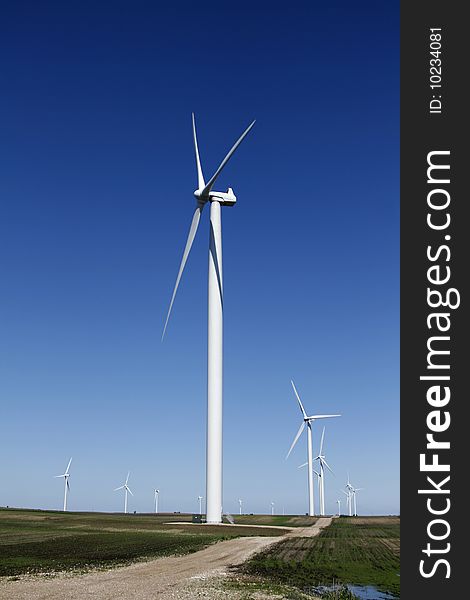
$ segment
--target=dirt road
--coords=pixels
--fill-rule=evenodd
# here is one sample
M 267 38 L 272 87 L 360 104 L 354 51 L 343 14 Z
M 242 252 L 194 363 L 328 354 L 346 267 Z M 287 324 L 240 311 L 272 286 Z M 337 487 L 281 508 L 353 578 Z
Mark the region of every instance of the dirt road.
M 205 589 L 204 581 L 222 576 L 228 566 L 241 564 L 252 555 L 287 537 L 310 537 L 318 534 L 321 529 L 331 523 L 331 518 L 320 518 L 314 526 L 296 529 L 281 537 L 248 537 L 234 539 L 217 543 L 195 553 L 179 557 L 167 557 L 107 571 L 96 571 L 84 575 L 66 576 L 59 576 L 49 579 L 39 577 L 0 582 L 0 600 L 181 600 L 200 597 L 213 598 L 238 598 L 237 594 L 230 596 L 225 591 L 220 593 L 211 585 L 211 590 Z
M 332 521 L 332 517 L 320 517 L 313 526 L 302 528 L 295 528 L 285 535 L 282 539 L 284 539 L 287 537 L 313 537 L 319 534 L 320 530 L 330 525 Z

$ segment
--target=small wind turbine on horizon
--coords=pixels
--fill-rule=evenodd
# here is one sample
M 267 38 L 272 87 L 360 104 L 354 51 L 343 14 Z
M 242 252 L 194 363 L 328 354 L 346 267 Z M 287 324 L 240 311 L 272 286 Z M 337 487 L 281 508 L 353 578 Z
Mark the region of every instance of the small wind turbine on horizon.
M 199 154 L 194 114 L 192 118 L 194 144 L 198 181 L 198 186 L 194 193 L 196 205 L 176 281 L 163 331 L 162 340 L 165 334 L 179 283 L 198 228 L 201 214 L 205 204 L 210 203 L 209 271 L 208 276 L 208 353 L 207 424 L 206 475 L 206 515 L 208 523 L 222 523 L 222 453 L 223 347 L 223 304 L 222 257 L 221 206 L 234 206 L 236 198 L 231 187 L 225 192 L 212 191 L 212 188 L 223 169 L 240 144 L 255 124 L 255 120 L 250 124 L 230 150 L 207 183 L 204 178 Z
M 341 516 L 341 500 L 339 499 L 336 501 L 338 505 L 338 516 Z
M 349 516 L 352 516 L 351 499 L 351 493 L 349 489 L 348 490 L 346 493 L 344 490 L 340 490 L 346 497 L 348 512 Z
M 199 514 L 202 515 L 202 504 L 203 496 L 198 496 L 199 506 Z
M 239 514 L 242 515 L 242 506 L 243 502 L 242 499 L 238 499 L 239 507 Z
M 271 508 L 271 515 L 274 515 L 274 508 L 275 504 L 272 500 L 270 504 Z
M 154 493 L 155 509 L 155 514 L 158 514 L 158 509 L 159 493 L 160 493 L 159 489 L 154 489 Z
M 305 410 L 295 386 L 293 380 L 291 380 L 292 387 L 298 402 L 303 418 L 303 420 L 290 448 L 287 454 L 286 459 L 288 458 L 304 429 L 307 425 L 307 432 L 308 478 L 308 512 L 309 516 L 314 516 L 314 493 L 313 470 L 312 437 L 312 423 L 318 419 L 337 417 L 342 416 L 338 414 L 326 415 L 316 415 L 308 416 Z
M 348 476 L 348 481 L 347 486 L 351 496 L 352 509 L 354 517 L 355 516 L 357 516 L 357 510 L 356 493 L 359 491 L 363 490 L 365 488 L 356 488 L 350 483 L 349 478 L 349 473 Z
M 348 507 L 349 511 L 349 516 L 353 516 L 353 489 L 354 489 L 350 482 L 349 473 L 348 471 L 347 478 L 347 485 L 346 483 L 347 494 L 344 492 L 347 496 Z
M 128 497 L 128 493 L 130 493 L 133 497 L 133 494 L 128 485 L 129 475 L 130 477 L 130 472 L 128 472 L 125 482 L 125 484 L 114 489 L 114 491 L 117 491 L 123 489 L 125 490 L 124 503 L 124 513 L 127 514 Z
M 63 511 L 65 512 L 67 509 L 67 496 L 69 489 L 70 491 L 69 479 L 70 475 L 69 470 L 72 460 L 72 458 L 70 458 L 69 462 L 65 471 L 64 474 L 55 476 L 53 477 L 58 478 L 64 477 L 64 494 Z

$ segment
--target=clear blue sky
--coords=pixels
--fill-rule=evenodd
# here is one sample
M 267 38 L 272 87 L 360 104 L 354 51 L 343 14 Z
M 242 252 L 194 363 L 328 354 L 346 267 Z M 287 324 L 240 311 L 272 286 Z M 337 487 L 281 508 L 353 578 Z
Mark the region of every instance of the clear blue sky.
M 302 439 L 287 462 L 284 458 L 301 420 L 289 381 L 293 377 L 309 412 L 339 412 L 344 416 L 326 423 L 325 452 L 336 477 L 327 477 L 326 508 L 331 513 L 349 472 L 354 485 L 365 488 L 358 496 L 358 511 L 373 514 L 399 512 L 399 2 L 392 2 L 198 3 L 183 2 L 162 8 L 157 2 L 18 2 L 2 5 L 0 19 L 1 110 L 0 169 L 0 505 L 60 508 L 63 482 L 52 477 L 62 472 L 72 455 L 70 509 L 122 510 L 122 494 L 113 492 L 131 470 L 129 510 L 151 511 L 154 487 L 161 488 L 161 510 L 197 511 L 197 495 L 205 495 L 205 434 L 208 210 L 204 212 L 163 345 L 159 340 L 194 206 L 196 179 L 191 130 L 191 111 L 197 115 L 200 149 L 205 174 L 209 177 L 233 142 L 254 117 L 258 122 L 218 181 L 218 189 L 235 188 L 237 206 L 222 209 L 225 304 L 224 457 L 224 511 L 236 512 L 240 496 L 248 512 L 267 512 L 272 499 L 279 513 L 307 511 L 306 471 L 296 469 L 306 458 L 306 439 Z M 321 427 L 314 425 L 314 445 L 317 450 Z

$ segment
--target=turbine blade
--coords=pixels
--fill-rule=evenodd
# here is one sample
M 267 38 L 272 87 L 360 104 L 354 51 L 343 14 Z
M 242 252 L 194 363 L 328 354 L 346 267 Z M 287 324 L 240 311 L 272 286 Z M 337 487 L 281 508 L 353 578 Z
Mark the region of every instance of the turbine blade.
M 305 422 L 303 421 L 298 431 L 290 448 L 286 456 L 286 461 L 289 456 L 292 450 L 297 442 L 305 427 Z
M 67 466 L 67 468 L 65 472 L 65 474 L 68 474 L 69 470 L 72 460 L 72 459 L 71 457 Z
M 338 414 L 330 414 L 326 415 L 314 415 L 306 417 L 307 418 L 310 420 L 322 419 L 324 418 L 339 417 L 342 415 Z
M 294 383 L 292 379 L 291 382 L 294 392 L 296 396 L 302 413 L 305 419 L 306 417 L 307 419 L 307 415 L 302 403 L 299 395 L 297 391 Z
M 209 248 L 212 259 L 214 266 L 217 278 L 218 288 L 222 306 L 223 308 L 223 292 L 222 265 L 219 255 L 221 252 L 221 248 L 217 248 L 217 245 L 213 229 L 212 221 L 210 224 L 210 243 Z
M 125 486 L 121 486 L 116 488 L 115 487 L 114 491 L 117 491 L 121 489 L 124 489 Z
M 255 124 L 254 120 L 247 128 L 240 137 L 225 157 L 214 174 L 206 185 L 201 193 L 201 196 L 207 196 L 210 192 L 217 178 L 233 154 L 243 140 Z
M 70 485 L 68 479 L 66 479 L 66 484 L 69 491 L 70 489 Z
M 133 496 L 133 494 L 129 487 L 126 488 L 129 493 Z
M 130 474 L 130 472 L 128 472 L 125 483 L 126 487 L 127 485 Z
M 298 469 L 302 468 L 308 465 L 308 462 L 306 462 L 304 463 L 298 467 Z
M 322 435 L 321 437 L 320 448 L 319 455 L 322 455 L 323 444 L 325 431 L 325 427 L 323 427 Z
M 205 183 L 202 171 L 199 153 L 198 146 L 196 130 L 195 121 L 195 116 L 192 112 L 192 118 L 193 134 L 195 153 L 197 167 L 198 181 L 198 190 L 202 190 L 205 186 Z
M 333 475 L 334 474 L 333 470 L 331 468 L 328 464 L 326 460 L 324 459 L 322 459 L 323 462 L 330 471 Z
M 163 341 L 174 301 L 181 277 L 190 251 L 197 231 L 202 210 L 202 206 L 197 206 L 197 207 L 194 213 L 184 251 L 175 285 L 169 308 L 163 332 L 162 337 L 162 341 Z
M 64 473 L 63 475 L 58 475 L 53 477 L 58 478 L 65 477 Z

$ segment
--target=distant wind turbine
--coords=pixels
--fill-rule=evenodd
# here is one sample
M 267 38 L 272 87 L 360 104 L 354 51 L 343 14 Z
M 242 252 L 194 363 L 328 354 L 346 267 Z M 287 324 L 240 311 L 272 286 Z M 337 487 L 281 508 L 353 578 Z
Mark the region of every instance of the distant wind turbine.
M 203 496 L 198 496 L 199 506 L 199 514 L 202 515 L 202 504 Z
M 340 490 L 347 498 L 347 502 L 348 512 L 349 516 L 352 516 L 352 493 L 350 489 L 346 486 L 347 488 L 347 492 L 343 491 L 345 490 Z
M 239 514 L 242 515 L 242 506 L 243 502 L 242 499 L 238 499 L 239 507 Z
M 301 411 L 303 418 L 303 420 L 286 457 L 287 459 L 301 435 L 306 425 L 307 425 L 307 439 L 308 469 L 308 479 L 309 505 L 308 514 L 313 517 L 314 514 L 314 495 L 313 472 L 312 439 L 312 423 L 318 419 L 337 417 L 342 416 L 338 414 L 328 415 L 316 415 L 308 416 L 305 410 L 295 386 L 294 382 L 291 379 L 291 383 Z
M 199 153 L 194 115 L 192 114 L 193 135 L 198 179 L 198 186 L 194 193 L 196 205 L 170 304 L 163 332 L 162 340 L 165 334 L 180 280 L 197 231 L 202 211 L 206 204 L 210 202 L 210 232 L 209 255 L 208 296 L 208 365 L 207 422 L 206 481 L 206 510 L 208 523 L 222 523 L 222 395 L 223 369 L 223 305 L 222 258 L 221 206 L 234 206 L 236 198 L 231 187 L 225 192 L 219 192 L 212 189 L 221 172 L 240 144 L 255 124 L 255 120 L 250 124 L 230 150 L 207 183 L 204 178 Z
M 320 473 L 319 477 L 320 485 L 320 515 L 323 516 L 325 515 L 325 502 L 324 479 L 324 465 L 333 473 L 332 469 L 329 466 L 323 453 L 323 445 L 325 430 L 324 426 L 322 433 L 320 445 L 320 449 L 319 454 L 314 460 L 318 460 L 320 465 Z
M 158 507 L 159 495 L 160 491 L 158 489 L 154 489 L 155 510 L 155 514 L 158 514 Z
M 125 497 L 124 504 L 124 513 L 127 514 L 128 494 L 129 492 L 133 497 L 133 494 L 128 485 L 129 475 L 130 477 L 130 472 L 128 472 L 128 474 L 126 478 L 125 484 L 121 486 L 114 489 L 114 491 L 117 491 L 123 489 L 125 490 L 125 494 L 124 499 Z
M 336 501 L 338 505 L 338 516 L 342 515 L 341 514 L 341 500 L 339 499 Z
M 274 508 L 275 504 L 272 500 L 270 504 L 271 506 L 271 515 L 274 515 Z
M 357 517 L 357 512 L 356 493 L 359 491 L 363 490 L 365 488 L 356 488 L 350 484 L 349 479 L 349 475 L 348 478 L 348 483 L 351 495 L 353 506 L 353 515 Z
M 63 477 L 64 479 L 64 494 L 63 511 L 65 512 L 67 509 L 67 496 L 68 492 L 70 489 L 69 483 L 69 479 L 70 475 L 69 470 L 72 460 L 72 458 L 70 458 L 69 462 L 65 471 L 64 474 L 55 476 L 56 478 L 60 478 Z

